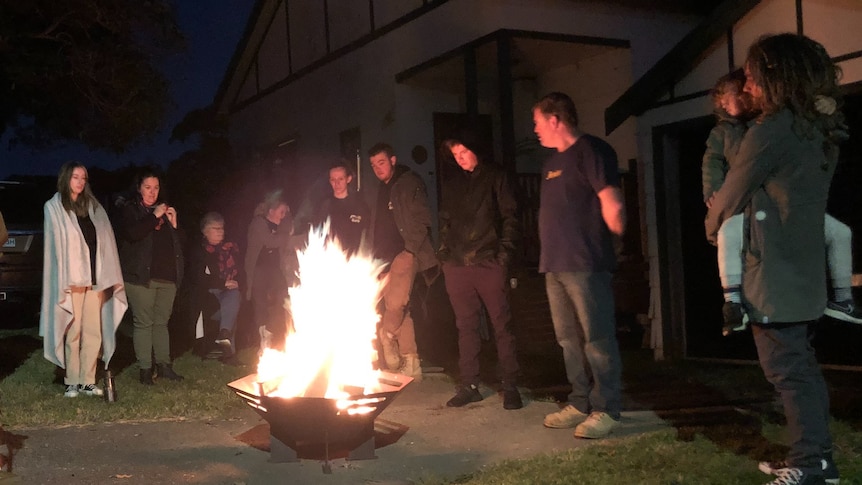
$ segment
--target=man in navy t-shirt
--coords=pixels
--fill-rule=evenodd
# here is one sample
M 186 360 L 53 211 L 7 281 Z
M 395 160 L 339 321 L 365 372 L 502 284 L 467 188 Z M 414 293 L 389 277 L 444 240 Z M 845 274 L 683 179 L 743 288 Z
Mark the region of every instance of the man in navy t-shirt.
M 575 428 L 575 438 L 603 438 L 619 425 L 621 406 L 620 393 L 621 361 L 615 333 L 614 302 L 611 284 L 612 272 L 616 266 L 611 234 L 622 235 L 625 224 L 624 204 L 619 184 L 617 156 L 612 147 L 602 140 L 582 132 L 578 127 L 577 113 L 573 101 L 564 93 L 551 93 L 539 100 L 533 108 L 534 129 L 542 146 L 557 150 L 543 164 L 539 220 L 541 250 L 539 270 L 546 274 L 546 288 L 557 341 L 562 348 L 567 375 L 572 391 L 564 408 L 545 417 L 544 426 L 551 428 Z

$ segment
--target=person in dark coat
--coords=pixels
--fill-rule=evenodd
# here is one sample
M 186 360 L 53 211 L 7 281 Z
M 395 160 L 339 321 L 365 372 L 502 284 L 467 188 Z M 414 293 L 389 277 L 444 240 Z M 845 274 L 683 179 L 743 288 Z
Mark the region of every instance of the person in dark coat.
M 782 399 L 791 449 L 784 461 L 759 463 L 762 471 L 776 475 L 775 484 L 839 483 L 839 475 L 833 459 L 829 422 L 829 395 L 809 337 L 809 327 L 815 324 L 827 306 L 824 221 L 830 184 L 838 158 L 838 143 L 848 136 L 840 108 L 826 114 L 817 109 L 816 96 L 829 96 L 841 107 L 841 91 L 838 84 L 840 71 L 822 45 L 804 36 L 788 33 L 762 37 L 750 47 L 744 66 L 746 80 L 744 88 L 762 114 L 747 131 L 724 181 L 706 215 L 706 234 L 713 243 L 723 222 L 736 214 L 743 214 L 745 231 L 742 304 L 750 320 L 760 365 Z
M 480 325 L 483 306 L 487 308 L 494 331 L 503 388 L 503 408 L 513 410 L 523 406 L 516 384 L 519 369 L 515 349 L 515 340 L 511 330 L 511 312 L 508 299 L 508 270 L 519 234 L 516 200 L 506 172 L 490 162 L 481 145 L 471 131 L 464 130 L 459 136 L 444 141 L 443 148 L 450 153 L 461 170 L 442 185 L 442 205 L 439 212 L 440 246 L 438 253 L 445 278 L 446 288 L 454 313 L 459 336 L 459 348 L 460 386 L 455 396 L 447 402 L 447 406 L 458 407 L 483 399 L 479 391 L 479 356 L 481 348 Z
M 123 276 L 134 322 L 133 340 L 135 352 L 140 371 L 140 382 L 146 385 L 154 385 L 154 375 L 176 381 L 184 379 L 172 369 L 170 357 L 170 343 L 168 325 L 178 287 L 182 281 L 184 269 L 183 240 L 182 234 L 177 225 L 177 210 L 161 199 L 162 187 L 160 175 L 153 169 L 145 168 L 135 178 L 136 195 L 121 208 L 119 238 L 119 251 Z
M 204 354 L 209 344 L 214 342 L 223 348 L 222 358 L 226 359 L 236 353 L 235 337 L 236 325 L 242 297 L 240 288 L 241 260 L 239 256 L 239 247 L 235 242 L 225 239 L 224 218 L 218 212 L 208 212 L 202 218 L 200 226 L 203 237 L 199 243 L 193 245 L 189 252 L 189 270 L 186 276 L 190 285 L 190 315 L 193 320 L 198 351 Z M 219 328 L 215 335 L 209 335 L 205 324 L 210 317 L 219 320 Z
M 379 182 L 372 209 L 372 221 L 368 232 L 374 256 L 389 263 L 387 283 L 383 290 L 383 312 L 380 335 L 386 365 L 391 370 L 419 379 L 422 374 L 415 334 L 414 324 L 409 307 L 410 297 L 416 273 L 435 268 L 438 264 L 430 236 L 431 220 L 425 185 L 419 175 L 398 163 L 392 147 L 384 143 L 377 143 L 368 152 L 372 168 Z

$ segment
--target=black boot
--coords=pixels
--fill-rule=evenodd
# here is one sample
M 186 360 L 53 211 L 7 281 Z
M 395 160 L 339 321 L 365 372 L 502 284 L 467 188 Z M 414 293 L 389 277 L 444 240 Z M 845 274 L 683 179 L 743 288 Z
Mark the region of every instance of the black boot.
M 140 382 L 145 385 L 154 385 L 153 374 L 153 368 L 149 368 L 145 369 L 140 369 L 139 376 Z
M 156 365 L 158 369 L 157 374 L 160 377 L 175 381 L 180 381 L 184 379 L 184 377 L 176 373 L 172 368 L 171 364 L 160 363 Z

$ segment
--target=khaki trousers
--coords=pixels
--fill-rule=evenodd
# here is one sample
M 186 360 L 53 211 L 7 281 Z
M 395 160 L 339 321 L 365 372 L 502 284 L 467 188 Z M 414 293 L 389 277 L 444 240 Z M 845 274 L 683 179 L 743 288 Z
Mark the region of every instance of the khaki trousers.
M 66 375 L 64 381 L 66 385 L 89 384 L 95 384 L 96 364 L 100 353 L 102 340 L 101 329 L 101 308 L 103 297 L 103 291 L 94 291 L 88 287 L 72 287 L 71 292 L 73 311 L 73 318 L 66 331 L 65 338 L 65 365 Z

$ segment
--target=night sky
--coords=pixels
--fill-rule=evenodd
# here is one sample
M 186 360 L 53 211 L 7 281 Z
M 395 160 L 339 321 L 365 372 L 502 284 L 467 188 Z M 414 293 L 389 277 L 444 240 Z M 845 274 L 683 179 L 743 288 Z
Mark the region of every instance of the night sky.
M 161 132 L 153 141 L 131 149 L 125 154 L 119 155 L 103 152 L 91 152 L 84 146 L 71 146 L 50 150 L 33 151 L 26 148 L 8 149 L 8 135 L 0 139 L 0 179 L 15 174 L 55 175 L 62 164 L 71 159 L 80 160 L 87 165 L 111 169 L 129 164 L 157 163 L 163 166 L 185 151 L 194 147 L 194 140 L 189 144 L 167 143 L 172 129 L 189 110 L 205 107 L 211 103 L 243 32 L 255 0 L 209 0 L 205 2 L 191 1 L 177 1 L 177 20 L 187 39 L 187 50 L 167 60 L 163 69 L 171 83 L 175 108 L 170 112 Z

